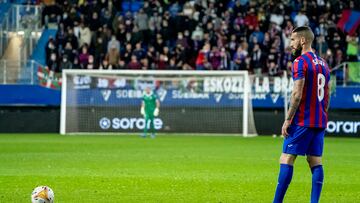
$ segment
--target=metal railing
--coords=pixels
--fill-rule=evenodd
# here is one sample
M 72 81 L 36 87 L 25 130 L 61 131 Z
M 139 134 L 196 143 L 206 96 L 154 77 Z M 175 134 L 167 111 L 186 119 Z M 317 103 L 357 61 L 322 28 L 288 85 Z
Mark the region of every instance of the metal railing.
M 0 60 L 0 84 L 29 84 L 33 85 L 38 83 L 37 74 L 38 67 L 42 65 L 33 60 L 20 61 L 6 60 Z
M 27 5 L 20 5 L 12 4 L 10 8 L 6 12 L 2 14 L 4 18 L 1 18 L 0 25 L 0 58 L 4 54 L 10 40 L 11 34 L 15 34 L 22 35 L 24 39 L 24 42 L 21 48 L 22 52 L 22 60 L 26 60 L 28 58 L 24 56 L 33 50 L 28 50 L 28 47 L 32 47 L 33 44 L 35 44 L 42 30 L 41 18 L 42 8 L 41 6 Z M 26 46 L 27 49 L 22 49 Z
M 345 87 L 345 86 L 349 86 L 349 82 L 352 82 L 350 81 L 349 80 L 349 75 L 348 67 L 349 63 L 355 63 L 353 62 L 344 62 L 340 64 L 331 69 L 331 74 L 336 76 L 336 83 Z M 359 70 L 360 68 L 360 62 L 356 62 L 358 65 Z M 356 84 L 352 83 L 351 85 L 360 86 L 360 84 Z M 339 77 L 340 76 L 342 77 Z

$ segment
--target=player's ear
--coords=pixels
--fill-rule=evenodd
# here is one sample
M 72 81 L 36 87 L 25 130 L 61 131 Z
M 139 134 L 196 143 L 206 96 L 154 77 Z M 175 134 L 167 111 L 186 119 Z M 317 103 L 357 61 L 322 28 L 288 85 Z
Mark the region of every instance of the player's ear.
M 307 42 L 306 41 L 305 37 L 301 36 L 303 37 L 300 37 L 300 41 L 301 45 L 303 45 Z

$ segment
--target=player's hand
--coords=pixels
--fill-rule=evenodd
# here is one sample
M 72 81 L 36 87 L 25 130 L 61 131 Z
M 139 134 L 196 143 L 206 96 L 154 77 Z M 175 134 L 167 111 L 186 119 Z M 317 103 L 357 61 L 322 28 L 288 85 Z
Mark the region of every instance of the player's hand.
M 160 115 L 159 114 L 159 108 L 155 108 L 153 115 L 156 116 Z
M 145 110 L 143 106 L 142 105 L 141 109 L 140 113 L 142 113 L 140 114 L 144 116 L 145 114 Z
M 287 120 L 285 120 L 282 127 L 282 134 L 285 138 L 289 135 L 287 130 L 288 130 L 289 127 L 291 123 L 291 121 Z

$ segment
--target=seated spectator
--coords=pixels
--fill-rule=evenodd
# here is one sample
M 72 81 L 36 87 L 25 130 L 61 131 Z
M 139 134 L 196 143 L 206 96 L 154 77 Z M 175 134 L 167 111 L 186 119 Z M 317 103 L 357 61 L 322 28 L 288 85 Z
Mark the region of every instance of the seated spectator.
M 89 55 L 88 62 L 86 65 L 86 69 L 97 69 L 98 68 L 95 62 L 94 57 L 93 55 Z
M 89 56 L 88 49 L 87 45 L 84 45 L 81 49 L 81 53 L 79 55 L 79 63 L 81 66 L 86 68 L 88 62 Z
M 132 52 L 132 46 L 129 42 L 127 45 L 126 43 L 126 48 L 124 52 L 121 54 L 121 58 L 123 59 L 126 64 L 130 62 L 131 60 L 131 56 L 133 55 Z
M 131 56 L 131 61 L 128 63 L 127 68 L 130 69 L 134 70 L 138 70 L 142 68 L 142 64 L 138 61 L 136 56 L 134 55 Z
M 71 44 L 70 42 L 66 42 L 65 46 L 62 52 L 63 57 L 64 56 L 66 55 L 68 60 L 71 62 L 72 61 L 74 61 L 74 59 L 77 53 L 76 49 L 73 49 Z
M 116 39 L 116 37 L 117 36 L 113 35 L 112 34 L 111 39 L 107 44 L 107 52 L 109 52 L 111 48 L 116 48 L 117 51 L 120 52 L 120 41 Z
M 112 70 L 113 68 L 113 67 L 105 57 L 100 64 L 99 69 L 102 70 Z
M 67 55 L 63 55 L 62 60 L 60 63 L 60 68 L 59 66 L 60 72 L 63 70 L 67 69 L 71 69 L 73 68 L 72 65 L 71 61 L 69 60 Z
M 117 49 L 115 45 L 112 45 L 112 46 L 106 56 L 106 61 L 107 59 L 112 66 L 116 66 L 116 63 L 117 65 L 119 58 L 120 60 L 120 55 L 118 50 Z
M 141 43 L 142 42 L 138 42 L 137 44 L 136 42 L 135 48 L 133 52 L 133 56 L 134 55 L 136 56 L 138 61 L 140 61 L 145 58 L 146 54 L 145 50 L 142 48 Z

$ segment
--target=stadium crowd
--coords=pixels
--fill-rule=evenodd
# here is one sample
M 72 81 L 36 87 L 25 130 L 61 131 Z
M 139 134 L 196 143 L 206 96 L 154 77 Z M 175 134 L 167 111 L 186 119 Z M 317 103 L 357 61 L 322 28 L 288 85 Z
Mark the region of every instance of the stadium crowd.
M 343 33 L 336 25 L 339 20 L 344 9 L 359 9 L 359 1 L 303 0 L 259 0 L 255 1 L 243 0 L 231 0 L 217 1 L 213 0 L 175 1 L 160 1 L 156 0 L 123 2 L 119 0 L 110 1 L 106 0 L 65 0 L 47 4 L 43 11 L 42 19 L 45 27 L 51 22 L 59 24 L 56 36 L 50 38 L 46 46 L 46 62 L 49 69 L 59 72 L 64 69 L 149 69 L 162 70 L 166 69 L 177 70 L 247 70 L 257 74 L 277 75 L 291 66 L 292 58 L 289 38 L 294 27 L 306 25 L 310 26 L 316 35 L 314 47 L 321 56 L 326 59 L 331 68 L 345 61 L 357 61 L 359 48 L 359 28 L 352 36 Z M 130 9 L 136 3 L 139 8 Z

